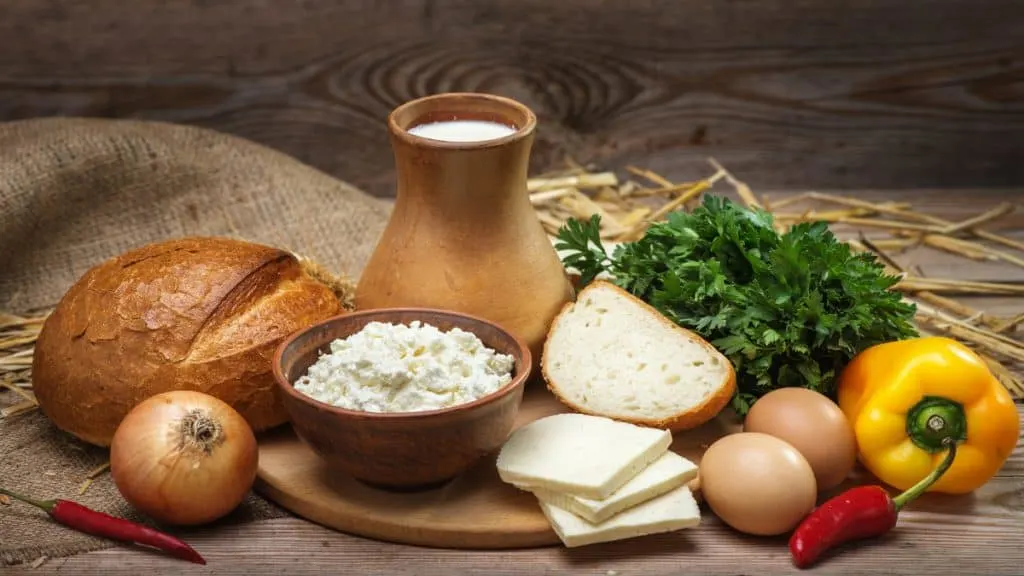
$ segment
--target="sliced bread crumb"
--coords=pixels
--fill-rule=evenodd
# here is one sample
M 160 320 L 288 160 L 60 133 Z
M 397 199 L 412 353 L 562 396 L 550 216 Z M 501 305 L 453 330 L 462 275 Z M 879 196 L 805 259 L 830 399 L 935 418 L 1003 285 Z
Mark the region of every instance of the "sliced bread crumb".
M 578 294 L 576 301 L 568 304 L 552 323 L 543 351 L 541 369 L 549 389 L 565 404 L 577 412 L 602 416 L 640 425 L 679 431 L 698 427 L 713 418 L 728 405 L 736 389 L 735 372 L 727 358 L 697 334 L 676 325 L 649 305 L 610 282 L 596 280 Z

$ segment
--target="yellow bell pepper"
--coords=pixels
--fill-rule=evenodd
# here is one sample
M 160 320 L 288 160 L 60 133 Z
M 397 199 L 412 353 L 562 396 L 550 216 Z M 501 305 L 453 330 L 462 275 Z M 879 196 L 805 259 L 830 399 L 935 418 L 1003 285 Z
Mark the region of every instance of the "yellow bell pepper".
M 900 490 L 907 490 L 940 464 L 945 453 L 943 442 L 948 437 L 957 442 L 957 453 L 951 468 L 927 491 L 954 494 L 968 493 L 982 486 L 999 471 L 1016 446 L 1021 431 L 1018 412 L 1009 394 L 978 355 L 957 341 L 942 337 L 924 337 L 875 345 L 856 355 L 842 372 L 838 381 L 838 404 L 854 428 L 859 461 L 880 480 Z

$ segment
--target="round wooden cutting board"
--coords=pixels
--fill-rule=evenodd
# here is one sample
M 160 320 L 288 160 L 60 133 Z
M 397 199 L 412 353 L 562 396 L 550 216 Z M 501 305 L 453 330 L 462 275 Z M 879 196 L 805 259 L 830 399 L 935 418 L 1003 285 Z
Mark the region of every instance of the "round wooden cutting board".
M 385 541 L 445 548 L 476 549 L 501 549 L 546 546 L 559 542 L 533 496 L 501 481 L 496 471 L 495 455 L 486 458 L 470 471 L 440 489 L 416 493 L 392 493 L 371 488 L 349 477 L 328 473 L 321 459 L 294 435 L 289 426 L 260 439 L 258 475 L 255 488 L 261 494 L 301 517 L 344 532 Z M 739 429 L 730 412 L 726 412 L 702 427 L 676 435 L 672 449 L 698 464 L 707 445 L 717 439 Z M 516 423 L 517 427 L 545 416 L 568 411 L 540 382 L 529 383 Z

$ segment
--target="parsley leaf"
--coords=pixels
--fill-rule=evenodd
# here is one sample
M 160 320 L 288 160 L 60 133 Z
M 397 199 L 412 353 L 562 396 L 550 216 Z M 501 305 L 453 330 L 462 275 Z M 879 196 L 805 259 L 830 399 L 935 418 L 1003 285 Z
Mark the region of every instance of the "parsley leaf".
M 595 213 L 587 223 L 574 219 L 569 220 L 559 231 L 558 240 L 553 247 L 558 251 L 571 251 L 568 255 L 562 258 L 564 266 L 578 269 L 581 274 L 581 282 L 585 285 L 590 283 L 606 266 L 610 265 L 610 259 L 600 238 L 600 216 Z
M 736 369 L 738 388 L 731 405 L 743 416 L 762 395 L 779 387 L 805 387 L 835 398 L 835 381 L 844 366 L 859 352 L 878 343 L 918 336 L 912 321 L 916 308 L 891 289 L 899 279 L 886 273 L 873 255 L 853 253 L 849 245 L 836 239 L 825 222 L 801 223 L 781 235 L 774 230 L 772 214 L 760 209 L 751 210 L 724 198 L 706 195 L 702 204 L 692 212 L 672 212 L 666 221 L 652 224 L 642 239 L 620 245 L 609 255 L 599 240 L 600 217 L 595 215 L 588 221 L 571 220 L 560 230 L 555 248 L 565 252 L 563 263 L 580 271 L 582 287 L 604 271 L 612 275 L 614 283 L 649 303 L 674 322 L 701 335 L 728 357 Z

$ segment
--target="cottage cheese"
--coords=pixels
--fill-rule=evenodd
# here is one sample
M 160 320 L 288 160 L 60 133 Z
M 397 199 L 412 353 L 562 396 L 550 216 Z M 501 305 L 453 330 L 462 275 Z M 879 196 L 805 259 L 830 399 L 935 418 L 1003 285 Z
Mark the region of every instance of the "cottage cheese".
M 330 345 L 330 352 L 323 354 L 294 385 L 295 389 L 316 400 L 346 409 L 370 412 L 411 412 L 439 409 L 473 401 L 491 393 L 510 382 L 515 359 L 485 346 L 476 335 L 456 328 L 443 332 L 431 325 L 415 321 L 407 325 L 373 322 L 366 325 L 363 330 L 344 339 L 336 339 Z

